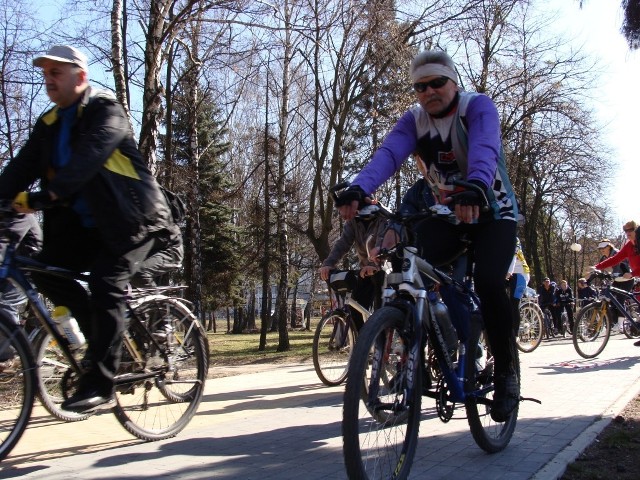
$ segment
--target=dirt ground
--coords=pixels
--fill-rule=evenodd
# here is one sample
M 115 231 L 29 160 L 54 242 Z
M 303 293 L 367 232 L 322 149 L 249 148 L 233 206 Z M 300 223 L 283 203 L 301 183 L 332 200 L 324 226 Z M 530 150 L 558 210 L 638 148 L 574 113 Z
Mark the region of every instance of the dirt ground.
M 640 396 L 632 400 L 620 414 L 611 422 L 588 448 L 577 458 L 575 462 L 569 465 L 561 480 L 597 480 L 601 479 L 636 480 L 640 478 Z

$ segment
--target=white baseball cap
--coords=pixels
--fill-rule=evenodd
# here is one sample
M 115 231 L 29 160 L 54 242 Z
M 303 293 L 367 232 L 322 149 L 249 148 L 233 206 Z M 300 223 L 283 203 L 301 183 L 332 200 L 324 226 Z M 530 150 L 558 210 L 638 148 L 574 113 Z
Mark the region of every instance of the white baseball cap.
M 42 67 L 44 60 L 51 60 L 64 63 L 70 63 L 76 65 L 86 72 L 88 72 L 88 61 L 86 55 L 74 47 L 63 45 L 56 45 L 49 49 L 46 55 L 40 56 L 33 59 L 33 65 L 37 67 Z

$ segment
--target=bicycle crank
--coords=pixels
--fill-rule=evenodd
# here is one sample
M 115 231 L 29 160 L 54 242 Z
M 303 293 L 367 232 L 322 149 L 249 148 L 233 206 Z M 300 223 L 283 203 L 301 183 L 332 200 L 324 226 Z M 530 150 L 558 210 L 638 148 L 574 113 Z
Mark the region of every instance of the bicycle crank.
M 455 407 L 455 403 L 450 401 L 451 393 L 445 380 L 442 376 L 437 383 L 435 397 L 436 401 L 436 408 L 438 416 L 443 423 L 447 423 L 452 418 Z

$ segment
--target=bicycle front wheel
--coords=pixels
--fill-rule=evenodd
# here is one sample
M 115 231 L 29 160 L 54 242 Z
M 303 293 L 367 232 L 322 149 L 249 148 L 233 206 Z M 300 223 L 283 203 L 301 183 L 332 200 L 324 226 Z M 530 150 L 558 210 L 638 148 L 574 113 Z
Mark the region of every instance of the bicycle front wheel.
M 28 423 L 33 406 L 36 389 L 35 363 L 29 342 L 22 328 L 17 325 L 6 314 L 0 313 L 0 453 L 0 461 L 9 454 L 21 437 Z
M 410 365 L 408 347 L 411 343 L 403 312 L 393 307 L 383 307 L 373 314 L 360 331 L 349 366 L 344 398 L 342 427 L 344 460 L 349 478 L 368 479 L 403 479 L 408 477 L 417 445 L 420 418 L 421 396 L 421 386 L 420 355 L 416 355 L 415 363 Z M 409 392 L 407 381 L 413 377 L 413 387 Z M 385 377 L 388 371 L 396 372 L 390 380 Z
M 78 378 L 72 369 L 67 358 L 55 339 L 45 330 L 40 330 L 33 343 L 37 366 L 38 396 L 42 404 L 50 414 L 61 420 L 69 422 L 84 420 L 94 413 L 75 413 L 61 408 L 62 402 L 68 398 L 68 393 L 75 390 Z M 81 358 L 81 353 L 77 351 L 74 355 L 79 362 Z
M 114 411 L 117 418 L 126 430 L 140 439 L 152 441 L 173 437 L 183 429 L 195 414 L 202 397 L 209 364 L 209 351 L 205 333 L 201 325 L 186 306 L 177 299 L 159 296 L 146 300 L 135 309 L 129 332 L 139 354 L 144 358 L 144 365 L 131 356 L 126 347 L 120 373 L 116 377 L 116 404 Z M 140 331 L 143 324 L 156 340 L 155 345 L 148 337 L 148 332 Z
M 470 430 L 477 445 L 488 453 L 495 453 L 504 449 L 509 443 L 513 435 L 517 421 L 519 406 L 515 407 L 505 422 L 495 422 L 490 416 L 491 400 L 493 393 L 494 362 L 487 344 L 481 320 L 471 317 L 471 330 L 468 344 L 465 367 L 468 380 L 465 387 L 468 394 L 465 400 L 465 407 Z M 520 380 L 520 367 L 517 349 L 512 346 L 515 368 Z M 482 351 L 482 355 L 478 354 Z
M 578 354 L 585 358 L 593 358 L 600 354 L 604 349 L 609 340 L 611 329 L 610 311 L 606 302 L 594 302 L 581 309 L 574 323 L 573 342 L 575 348 Z
M 534 351 L 541 343 L 543 331 L 543 313 L 536 303 L 522 303 L 519 309 L 520 317 L 520 321 L 516 339 L 518 349 L 525 353 Z
M 319 378 L 325 385 L 334 386 L 341 384 L 346 379 L 350 357 L 355 343 L 355 326 L 343 312 L 338 313 L 330 313 L 321 319 L 316 329 L 313 344 L 313 361 L 315 370 Z

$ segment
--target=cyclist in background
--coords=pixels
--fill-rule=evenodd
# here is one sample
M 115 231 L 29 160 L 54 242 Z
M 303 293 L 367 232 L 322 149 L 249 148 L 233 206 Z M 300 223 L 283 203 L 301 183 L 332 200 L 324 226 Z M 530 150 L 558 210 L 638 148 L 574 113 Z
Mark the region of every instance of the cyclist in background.
M 18 239 L 17 255 L 33 257 L 42 249 L 42 230 L 37 220 L 33 214 L 17 214 L 10 219 L 7 227 Z M 0 310 L 6 313 L 16 324 L 20 324 L 20 308 L 26 304 L 27 300 L 26 295 L 9 281 L 5 281 L 0 287 Z M 4 255 L 5 243 L 0 243 L 1 259 Z
M 605 238 L 598 243 L 597 249 L 601 256 L 598 262 L 601 263 L 618 254 L 619 250 L 615 248 L 613 244 L 610 240 Z M 614 265 L 606 267 L 604 271 L 611 273 L 615 277 L 620 277 L 629 271 L 628 260 L 623 260 L 623 261 Z
M 520 303 L 530 279 L 530 269 L 524 256 L 519 238 L 516 238 L 516 248 L 514 256 L 508 272 L 507 277 L 509 284 L 511 302 L 514 322 L 514 326 L 516 333 L 519 328 L 520 314 Z
M 561 280 L 559 285 L 556 289 L 554 294 L 555 298 L 554 303 L 557 309 L 557 314 L 561 323 L 561 316 L 563 311 L 567 312 L 570 330 L 573 332 L 573 327 L 574 323 L 573 318 L 573 308 L 574 298 L 572 290 L 569 286 L 567 280 Z
M 543 311 L 547 310 L 551 316 L 555 333 L 557 333 L 559 329 L 559 321 L 557 318 L 557 309 L 555 305 L 555 292 L 556 288 L 550 281 L 549 277 L 545 277 L 542 284 L 538 288 L 537 290 L 539 306 Z
M 382 234 L 385 224 L 384 218 L 376 215 L 368 215 L 363 210 L 360 215 L 345 222 L 342 234 L 335 242 L 328 256 L 323 262 L 319 272 L 322 280 L 328 281 L 331 270 L 335 269 L 344 256 L 354 247 L 357 255 L 360 268 L 359 276 L 352 294 L 352 298 L 362 305 L 365 309 L 373 308 L 379 308 L 381 299 L 381 291 L 384 273 L 380 270 L 379 266 L 368 258 L 367 243 L 371 238 L 374 242 Z M 354 323 L 359 331 L 365 321 L 359 311 L 350 307 Z
M 615 267 L 619 266 L 627 261 L 630 271 L 624 271 L 624 267 L 620 272 L 623 278 L 630 279 L 633 277 L 640 277 L 640 256 L 637 252 L 636 243 L 636 221 L 631 221 L 626 223 L 623 227 L 627 240 L 621 249 L 613 254 L 615 250 L 610 242 L 602 249 L 605 256 L 605 250 L 611 248 L 610 254 L 603 258 L 596 264 L 594 268 L 600 270 L 606 270 L 610 268 L 614 268 L 613 273 L 616 274 Z M 604 243 L 604 239 L 598 246 L 599 250 Z
M 161 285 L 168 285 L 167 275 L 181 267 L 184 256 L 184 250 L 182 234 L 178 228 L 177 231 L 172 231 L 167 237 L 159 239 L 155 248 L 145 260 L 141 264 L 139 269 L 131 280 L 131 285 L 140 288 L 151 288 Z
M 640 255 L 636 244 L 637 226 L 635 221 L 629 221 L 623 225 L 623 229 L 626 236 L 627 240 L 620 250 L 596 264 L 593 268 L 600 270 L 611 271 L 615 278 L 616 282 L 616 287 L 625 290 L 630 291 L 634 284 L 633 277 L 640 277 Z M 618 322 L 618 330 L 623 331 L 624 316 L 614 308 L 614 312 L 617 314 Z M 618 297 L 616 297 L 624 303 L 624 298 Z
M 577 293 L 578 305 L 580 308 L 586 305 L 591 301 L 597 297 L 597 293 L 592 287 L 587 284 L 586 278 L 579 278 L 578 281 L 578 289 Z
M 355 216 L 360 204 L 370 202 L 368 195 L 393 175 L 413 152 L 417 152 L 426 164 L 429 178 L 433 179 L 432 191 L 439 203 L 454 205 L 459 225 L 435 218 L 425 220 L 417 226 L 418 244 L 422 256 L 435 266 L 446 265 L 466 246 L 462 237 L 467 237 L 475 260 L 474 283 L 481 301 L 482 313 L 495 362 L 495 391 L 490 414 L 495 421 L 504 422 L 520 401 L 519 382 L 514 361 L 517 354 L 511 306 L 504 284 L 508 268 L 515 250 L 516 224 L 519 214 L 516 199 L 508 177 L 501 139 L 499 115 L 494 104 L 486 95 L 460 91 L 456 66 L 444 51 L 427 51 L 419 54 L 411 61 L 410 74 L 418 104 L 404 114 L 389 133 L 370 161 L 343 194 L 338 205 L 341 215 L 348 220 Z M 480 212 L 484 199 L 476 190 L 458 189 L 454 180 L 464 180 L 477 186 L 489 200 L 490 211 Z

